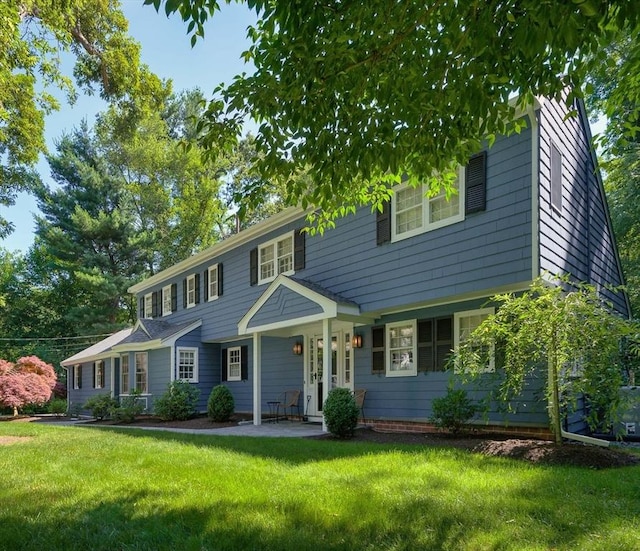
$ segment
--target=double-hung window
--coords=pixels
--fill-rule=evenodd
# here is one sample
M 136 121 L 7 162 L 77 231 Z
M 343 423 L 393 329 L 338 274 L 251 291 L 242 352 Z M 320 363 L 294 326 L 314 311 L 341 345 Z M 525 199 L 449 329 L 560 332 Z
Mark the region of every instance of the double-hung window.
M 208 300 L 210 301 L 214 300 L 218 298 L 218 264 L 208 267 Z
M 105 370 L 104 361 L 99 360 L 94 362 L 94 388 L 99 389 L 104 388 L 105 384 Z
M 187 301 L 186 299 L 187 309 L 196 305 L 196 278 L 195 274 L 191 274 L 191 275 L 187 277 L 186 284 L 186 293 Z
M 171 284 L 162 288 L 162 316 L 166 316 L 172 313 L 172 299 Z
M 187 381 L 193 383 L 198 383 L 198 348 L 177 347 L 177 375 L 179 380 Z
M 293 233 L 287 235 L 271 241 L 260 246 L 258 250 L 259 260 L 259 283 L 262 284 L 273 280 L 278 274 L 285 274 L 289 275 L 293 274 L 294 268 L 294 258 Z
M 454 313 L 454 344 L 456 349 L 466 341 L 473 332 L 487 317 L 495 312 L 495 308 L 485 308 L 474 310 Z M 476 350 L 484 359 L 486 366 L 484 372 L 493 372 L 495 368 L 495 346 L 489 348 Z
M 405 321 L 387 324 L 386 328 L 387 358 L 386 364 L 387 368 L 386 373 L 387 377 L 408 376 L 417 375 L 417 365 L 415 360 L 417 356 L 416 337 L 416 320 Z
M 120 394 L 124 395 L 129 394 L 130 387 L 129 372 L 129 358 L 128 354 L 120 355 Z
M 81 389 L 82 387 L 82 365 L 80 364 L 76 364 L 73 368 L 73 388 L 76 389 Z
M 149 293 L 144 296 L 144 318 L 148 319 L 152 318 L 153 308 L 153 293 Z
M 398 187 L 394 194 L 393 201 L 392 241 L 396 241 L 460 221 L 464 219 L 464 187 L 465 167 L 458 167 L 456 178 L 451 185 L 454 191 L 448 195 L 442 190 L 435 196 L 429 195 L 427 186 L 414 187 L 408 184 Z
M 135 353 L 135 389 L 141 393 L 146 394 L 148 390 L 148 356 L 146 352 L 142 352 L 138 353 Z
M 241 366 L 241 347 L 233 347 L 227 349 L 227 381 L 240 381 L 242 373 Z

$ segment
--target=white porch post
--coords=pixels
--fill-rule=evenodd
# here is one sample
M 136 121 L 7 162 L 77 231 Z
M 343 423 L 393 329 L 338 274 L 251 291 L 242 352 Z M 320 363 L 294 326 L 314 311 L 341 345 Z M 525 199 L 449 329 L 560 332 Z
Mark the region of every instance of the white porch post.
M 261 425 L 261 345 L 261 334 L 257 332 L 253 334 L 253 425 Z
M 322 403 L 325 403 L 329 393 L 331 384 L 332 368 L 332 326 L 331 319 L 327 318 L 323 320 L 323 343 L 324 347 L 323 356 L 323 390 Z M 324 433 L 328 431 L 325 419 L 323 414 L 322 428 Z

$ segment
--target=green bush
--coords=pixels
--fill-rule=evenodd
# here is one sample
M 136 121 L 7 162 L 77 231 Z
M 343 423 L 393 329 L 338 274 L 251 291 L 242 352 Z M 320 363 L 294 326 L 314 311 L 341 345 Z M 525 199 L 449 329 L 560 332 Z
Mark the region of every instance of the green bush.
M 54 398 L 48 403 L 48 412 L 55 415 L 57 418 L 65 414 L 67 410 L 67 400 L 60 398 Z
M 468 398 L 466 391 L 459 389 L 456 390 L 449 388 L 446 395 L 442 397 L 434 399 L 432 405 L 433 413 L 431 420 L 438 428 L 448 430 L 455 434 L 461 430 L 464 424 L 472 418 L 478 410 L 477 406 L 472 400 Z
M 337 437 L 344 438 L 353 436 L 356 427 L 359 414 L 359 409 L 350 390 L 346 388 L 334 388 L 330 392 L 323 406 L 323 413 L 328 430 Z
M 224 422 L 229 420 L 235 409 L 235 405 L 233 397 L 229 389 L 223 385 L 219 385 L 213 388 L 208 400 L 207 411 L 209 417 L 215 422 Z
M 145 406 L 143 402 L 139 398 L 141 392 L 137 390 L 131 390 L 130 395 L 121 398 L 119 407 L 117 404 L 111 411 L 111 415 L 116 422 L 129 423 L 134 421 L 137 416 L 143 413 Z
M 93 396 L 86 400 L 83 406 L 83 408 L 91 411 L 92 416 L 96 419 L 100 420 L 110 416 L 113 409 L 118 406 L 117 400 L 107 393 Z
M 195 386 L 185 381 L 176 380 L 169 383 L 167 390 L 164 394 L 155 400 L 154 405 L 154 412 L 157 416 L 166 421 L 185 420 L 194 416 L 197 412 L 197 404 L 200 394 L 200 390 Z

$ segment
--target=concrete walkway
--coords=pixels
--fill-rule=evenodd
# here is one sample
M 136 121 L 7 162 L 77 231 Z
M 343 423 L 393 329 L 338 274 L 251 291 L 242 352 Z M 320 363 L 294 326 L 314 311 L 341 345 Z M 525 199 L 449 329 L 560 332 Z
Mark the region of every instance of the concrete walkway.
M 136 429 L 155 431 L 161 431 L 192 434 L 224 436 L 279 437 L 300 437 L 319 436 L 325 433 L 323 433 L 321 424 L 286 421 L 278 423 L 266 423 L 256 426 L 251 423 L 212 429 L 188 429 L 157 427 L 148 427 L 137 425 L 100 425 L 101 428 Z M 56 421 L 56 424 L 63 425 L 81 425 L 87 422 L 83 420 Z

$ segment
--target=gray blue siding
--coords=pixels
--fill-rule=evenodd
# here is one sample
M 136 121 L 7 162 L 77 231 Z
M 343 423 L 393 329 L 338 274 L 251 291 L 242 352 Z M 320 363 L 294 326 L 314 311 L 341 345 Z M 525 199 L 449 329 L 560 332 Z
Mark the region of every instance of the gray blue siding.
M 256 327 L 266 324 L 282 321 L 289 320 L 321 313 L 322 309 L 316 303 L 285 287 L 281 286 L 273 293 L 248 324 L 248 328 Z
M 568 112 L 564 104 L 546 101 L 540 111 L 540 189 L 539 202 L 540 268 L 555 274 L 567 273 L 582 281 L 597 285 L 614 304 L 617 310 L 625 316 L 630 315 L 624 293 L 607 291 L 605 286 L 620 286 L 623 282 L 612 231 L 609 223 L 606 201 L 591 151 L 590 136 L 583 110 L 578 108 L 579 116 L 565 118 Z M 560 150 L 563 160 L 563 197 L 562 212 L 553 211 L 550 201 L 551 147 L 552 142 Z
M 360 208 L 355 215 L 339 220 L 336 228 L 320 235 L 306 236 L 306 267 L 294 275 L 318 284 L 358 304 L 363 313 L 374 312 L 443 299 L 464 293 L 475 292 L 530 280 L 532 271 L 531 206 L 531 130 L 525 130 L 519 135 L 498 139 L 487 155 L 487 210 L 466 216 L 463 221 L 394 243 L 376 246 L 376 216 L 367 208 Z M 174 278 L 164 281 L 140 294 L 160 290 L 165 284 L 178 283 L 178 295 L 182 293 L 182 280 L 191 273 L 202 273 L 211 264 L 222 263 L 224 267 L 224 287 L 222 296 L 211 302 L 204 302 L 202 288 L 200 302 L 192 308 L 185 309 L 180 295 L 177 311 L 164 319 L 173 323 L 202 319 L 202 337 L 204 341 L 223 341 L 236 336 L 238 322 L 265 290 L 267 285 L 250 286 L 249 277 L 249 251 L 261 243 L 303 226 L 305 222 L 301 219 L 237 247 Z

